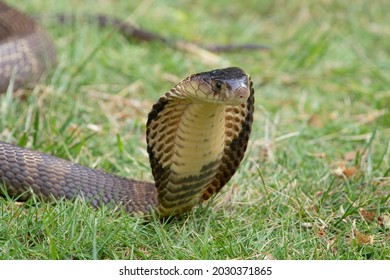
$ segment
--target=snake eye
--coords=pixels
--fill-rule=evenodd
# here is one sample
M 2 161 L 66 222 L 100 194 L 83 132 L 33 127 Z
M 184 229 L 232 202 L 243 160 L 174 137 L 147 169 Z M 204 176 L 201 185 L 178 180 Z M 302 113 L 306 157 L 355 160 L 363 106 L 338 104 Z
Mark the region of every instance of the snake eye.
M 221 91 L 222 87 L 222 82 L 218 81 L 214 81 L 212 87 L 212 88 L 214 92 L 214 93 L 218 94 Z

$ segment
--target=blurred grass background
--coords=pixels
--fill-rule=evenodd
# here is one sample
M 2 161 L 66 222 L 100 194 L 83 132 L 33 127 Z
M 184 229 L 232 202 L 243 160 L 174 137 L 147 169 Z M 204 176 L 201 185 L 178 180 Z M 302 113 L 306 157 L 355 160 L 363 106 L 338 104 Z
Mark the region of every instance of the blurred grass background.
M 252 76 L 256 92 L 255 122 L 247 155 L 238 173 L 215 199 L 174 221 L 145 223 L 143 219 L 126 215 L 115 215 L 107 209 L 96 211 L 80 203 L 61 202 L 53 206 L 33 201 L 20 205 L 1 198 L 0 241 L 0 257 L 4 259 L 287 259 L 390 259 L 390 80 L 390 26 L 386 1 L 340 1 L 328 0 L 306 1 L 181 1 L 88 1 L 29 1 L 15 0 L 6 2 L 32 15 L 38 15 L 58 47 L 58 66 L 44 80 L 31 90 L 21 90 L 12 95 L 0 95 L 0 140 L 25 146 L 121 175 L 152 181 L 145 145 L 145 123 L 149 110 L 158 97 L 189 74 L 232 65 L 242 67 Z M 173 49 L 160 43 L 130 42 L 109 28 L 99 30 L 94 23 L 83 21 L 83 15 L 98 13 L 112 15 L 173 39 L 182 39 L 201 44 L 259 43 L 269 46 L 270 51 L 245 51 L 208 56 Z M 59 25 L 49 17 L 57 13 L 76 14 L 81 18 L 71 24 Z

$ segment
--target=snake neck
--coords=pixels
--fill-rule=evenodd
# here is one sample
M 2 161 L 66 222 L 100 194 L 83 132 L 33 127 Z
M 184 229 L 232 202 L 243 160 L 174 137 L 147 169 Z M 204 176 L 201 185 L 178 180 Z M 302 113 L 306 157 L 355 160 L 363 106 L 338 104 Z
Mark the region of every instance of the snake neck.
M 203 194 L 207 189 L 216 175 L 221 162 L 225 145 L 225 106 L 218 104 L 198 103 L 179 100 L 165 103 L 159 115 L 149 123 L 147 134 L 149 152 L 153 173 L 158 191 L 158 213 L 164 217 L 177 211 L 185 211 L 190 209 L 202 199 Z

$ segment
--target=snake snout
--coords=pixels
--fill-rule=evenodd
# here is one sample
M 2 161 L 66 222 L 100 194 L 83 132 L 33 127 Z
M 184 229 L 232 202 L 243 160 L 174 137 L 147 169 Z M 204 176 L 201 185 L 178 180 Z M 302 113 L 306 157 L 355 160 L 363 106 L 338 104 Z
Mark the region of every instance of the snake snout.
M 250 88 L 248 78 L 244 78 L 246 79 L 236 81 L 228 84 L 228 90 L 229 88 L 227 99 L 230 103 L 239 104 L 243 103 L 247 100 L 250 95 Z

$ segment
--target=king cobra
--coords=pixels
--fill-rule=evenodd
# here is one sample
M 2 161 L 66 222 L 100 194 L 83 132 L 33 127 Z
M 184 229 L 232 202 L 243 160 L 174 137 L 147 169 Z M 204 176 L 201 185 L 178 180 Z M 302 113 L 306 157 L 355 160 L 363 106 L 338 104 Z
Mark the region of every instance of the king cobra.
M 20 147 L 8 143 L 0 142 L 0 183 L 8 195 L 15 196 L 20 200 L 26 200 L 34 195 L 46 201 L 51 201 L 63 198 L 70 199 L 80 196 L 96 208 L 104 204 L 118 206 L 129 212 L 149 215 L 153 212 L 162 217 L 178 214 L 187 211 L 216 193 L 231 179 L 242 161 L 247 147 L 253 119 L 254 101 L 254 89 L 249 75 L 238 66 L 190 75 L 163 95 L 152 108 L 148 116 L 146 133 L 147 149 L 154 179 L 154 183 L 129 179 L 82 166 L 50 155 Z M 55 51 L 52 43 L 48 36 L 33 19 L 0 1 L 0 92 L 6 90 L 10 84 L 15 88 L 37 80 L 48 67 L 52 67 L 55 62 Z

